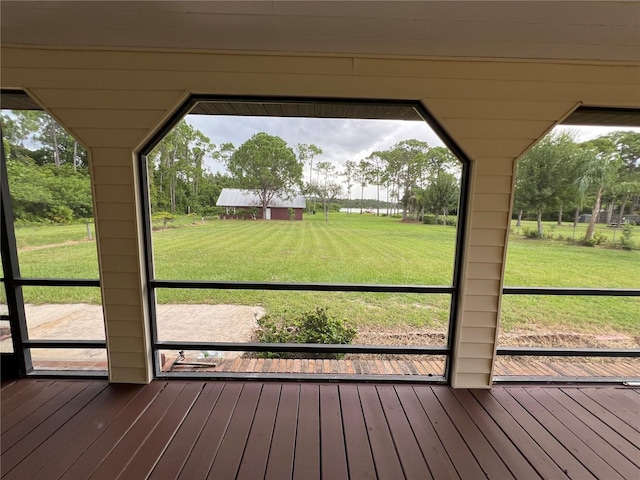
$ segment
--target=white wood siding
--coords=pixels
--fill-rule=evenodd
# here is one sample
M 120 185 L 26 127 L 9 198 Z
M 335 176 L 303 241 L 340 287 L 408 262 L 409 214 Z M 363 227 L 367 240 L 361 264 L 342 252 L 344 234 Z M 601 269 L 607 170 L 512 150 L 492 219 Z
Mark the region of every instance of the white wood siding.
M 472 177 L 459 313 L 454 348 L 452 381 L 455 387 L 490 387 L 499 315 L 512 196 L 515 160 L 578 105 L 640 107 L 640 66 L 626 63 L 441 59 L 404 59 L 345 56 L 254 54 L 88 50 L 59 50 L 3 46 L 2 51 L 2 88 L 25 88 L 90 150 L 102 288 L 112 382 L 148 382 L 151 378 L 151 361 L 144 276 L 135 153 L 189 93 L 405 99 L 421 100 L 472 160 Z

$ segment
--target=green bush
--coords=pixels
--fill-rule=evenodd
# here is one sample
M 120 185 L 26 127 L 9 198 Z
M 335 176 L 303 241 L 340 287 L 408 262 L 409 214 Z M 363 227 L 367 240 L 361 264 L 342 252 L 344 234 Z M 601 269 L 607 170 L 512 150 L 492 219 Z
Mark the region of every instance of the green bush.
M 553 240 L 554 236 L 555 226 L 551 226 L 546 232 L 543 232 L 543 237 L 548 240 Z
M 348 326 L 343 319 L 329 316 L 326 308 L 319 307 L 314 310 L 304 313 L 298 317 L 291 320 L 283 317 L 275 317 L 267 315 L 258 320 L 257 341 L 263 343 L 305 343 L 328 344 L 350 344 L 357 332 L 354 328 Z M 270 358 L 287 358 L 300 357 L 302 354 L 283 352 L 259 352 L 258 356 Z M 315 358 L 340 358 L 341 354 L 304 354 L 304 356 Z
M 57 206 L 52 206 L 49 212 L 47 212 L 47 218 L 54 223 L 59 224 L 68 224 L 72 222 L 73 218 L 73 211 L 68 207 L 64 205 L 55 205 Z
M 619 241 L 622 248 L 627 250 L 631 250 L 635 248 L 635 241 L 631 238 L 633 234 L 633 227 L 627 224 L 624 228 Z
M 152 221 L 162 221 L 163 225 L 161 225 L 165 228 L 167 227 L 167 223 L 176 219 L 176 215 L 170 212 L 165 211 L 161 211 L 156 213 L 152 215 Z
M 523 235 L 527 238 L 533 239 L 537 239 L 542 238 L 537 229 L 525 227 L 522 228 Z
M 432 225 L 436 223 L 434 215 L 424 215 L 422 220 L 423 224 L 425 224 Z
M 586 239 L 586 237 L 582 239 L 582 244 L 586 246 L 607 245 L 609 241 L 607 235 L 601 233 L 596 231 L 591 239 Z
M 457 217 L 453 216 L 447 216 L 445 220 L 445 225 L 450 226 L 456 226 L 457 224 Z

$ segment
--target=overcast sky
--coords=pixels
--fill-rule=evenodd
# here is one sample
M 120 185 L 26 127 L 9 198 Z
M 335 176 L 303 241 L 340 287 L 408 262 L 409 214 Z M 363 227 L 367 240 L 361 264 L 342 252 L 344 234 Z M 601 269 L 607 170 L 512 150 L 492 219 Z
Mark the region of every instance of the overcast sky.
M 323 154 L 317 158 L 321 161 L 329 161 L 338 166 L 343 166 L 346 160 L 358 161 L 365 158 L 374 151 L 387 149 L 402 140 L 413 138 L 427 142 L 431 146 L 444 145 L 426 123 L 414 121 L 344 119 L 274 117 L 211 116 L 201 115 L 189 115 L 186 121 L 207 135 L 215 145 L 230 142 L 238 147 L 256 133 L 263 132 L 281 137 L 293 148 L 299 143 L 314 144 L 322 149 Z
M 375 151 L 388 149 L 401 140 L 415 139 L 427 142 L 432 147 L 445 145 L 426 123 L 417 121 L 309 118 L 259 117 L 196 115 L 188 115 L 185 121 L 201 131 L 217 146 L 230 141 L 237 148 L 256 133 L 263 132 L 281 137 L 293 148 L 299 143 L 314 144 L 322 149 L 323 153 L 314 158 L 314 166 L 319 161 L 330 161 L 340 172 L 347 160 L 358 161 L 365 158 Z M 224 165 L 209 158 L 208 166 L 214 171 L 225 171 Z M 365 191 L 365 198 L 376 198 L 375 187 L 367 187 Z M 304 170 L 304 180 L 309 181 L 309 168 L 307 163 Z M 358 189 L 354 188 L 351 196 L 356 198 Z
M 314 165 L 319 161 L 329 161 L 341 170 L 347 160 L 358 161 L 365 158 L 374 151 L 388 149 L 401 140 L 414 139 L 425 141 L 432 147 L 445 145 L 426 123 L 414 121 L 300 118 L 194 115 L 188 115 L 186 121 L 202 132 L 217 146 L 229 142 L 238 147 L 256 133 L 263 132 L 281 137 L 293 148 L 299 143 L 314 144 L 322 149 L 323 154 L 314 158 Z M 577 141 L 583 141 L 600 136 L 619 129 L 603 127 L 560 126 L 555 129 L 575 132 Z M 212 171 L 225 171 L 224 165 L 211 159 L 207 162 Z M 365 198 L 375 198 L 375 188 L 369 186 L 365 191 Z M 303 178 L 308 181 L 309 170 L 306 164 Z M 356 197 L 359 189 L 355 188 L 352 195 Z M 640 130 L 628 128 L 624 130 Z

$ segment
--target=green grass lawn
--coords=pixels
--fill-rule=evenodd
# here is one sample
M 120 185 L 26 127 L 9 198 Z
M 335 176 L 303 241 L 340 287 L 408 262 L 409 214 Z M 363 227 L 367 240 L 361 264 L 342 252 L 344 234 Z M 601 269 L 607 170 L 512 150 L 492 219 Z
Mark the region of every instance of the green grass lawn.
M 328 223 L 322 215 L 308 215 L 302 222 L 222 221 L 215 220 L 189 225 L 190 219 L 183 217 L 174 222 L 181 228 L 158 229 L 153 232 L 156 278 L 176 280 L 206 280 L 451 285 L 456 234 L 453 227 L 404 223 L 395 218 L 333 212 Z M 261 304 L 271 313 L 300 312 L 327 305 L 329 312 L 347 318 L 356 324 L 392 326 L 430 326 L 441 329 L 446 327 L 450 300 L 449 295 L 360 294 L 350 293 L 184 290 L 159 289 L 158 302 Z M 548 286 L 637 288 L 640 284 L 640 252 L 576 246 L 559 241 L 531 240 L 517 234 L 514 227 L 507 256 L 505 286 Z M 640 334 L 640 298 L 548 297 L 522 297 L 504 296 L 501 324 L 506 331 L 531 325 L 560 326 L 584 331 L 601 330 Z M 98 278 L 95 242 L 82 241 L 86 233 L 85 225 L 16 228 L 23 277 Z M 99 301 L 99 289 L 25 287 L 25 298 L 29 303 Z M 72 239 L 78 243 L 34 249 L 28 247 L 62 243 Z

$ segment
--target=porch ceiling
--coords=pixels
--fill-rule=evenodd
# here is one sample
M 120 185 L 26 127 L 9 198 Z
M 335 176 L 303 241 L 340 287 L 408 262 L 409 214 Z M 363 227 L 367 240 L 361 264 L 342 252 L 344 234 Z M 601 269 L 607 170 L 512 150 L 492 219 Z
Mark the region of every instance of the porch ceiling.
M 447 1 L 413 2 L 370 2 L 258 1 L 254 2 L 130 1 L 69 2 L 65 1 L 2 1 L 1 40 L 3 44 L 82 47 L 171 48 L 195 50 L 262 51 L 280 52 L 471 57 L 578 60 L 640 61 L 640 3 L 628 1 L 550 2 L 522 1 L 518 2 Z

